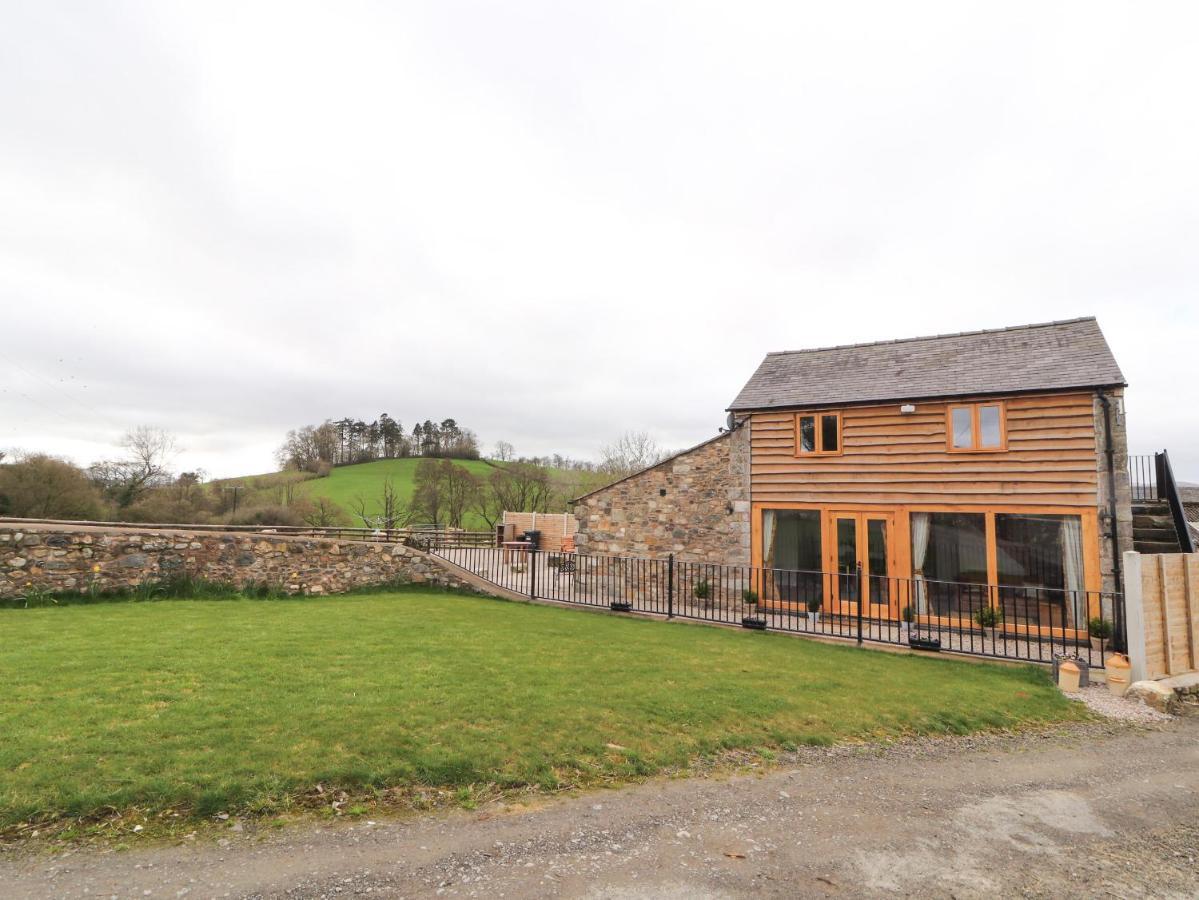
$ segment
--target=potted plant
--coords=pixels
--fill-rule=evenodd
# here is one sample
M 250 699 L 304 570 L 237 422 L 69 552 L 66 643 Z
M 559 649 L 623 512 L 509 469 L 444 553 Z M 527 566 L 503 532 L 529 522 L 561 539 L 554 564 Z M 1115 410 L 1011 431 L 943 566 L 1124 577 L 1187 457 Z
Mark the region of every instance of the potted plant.
M 915 618 L 914 612 L 910 606 L 904 606 L 901 611 L 901 628 L 903 640 L 906 642 L 910 636 L 911 626 Z
M 806 601 L 806 605 L 808 612 L 808 618 L 813 628 L 819 627 L 820 612 L 822 605 L 822 598 L 819 596 L 813 596 Z
M 1002 624 L 1004 617 L 1002 609 L 994 606 L 986 606 L 979 609 L 974 616 L 974 620 L 990 638 L 993 645 L 996 640 L 997 628 Z
M 1091 645 L 1094 650 L 1101 653 L 1105 645 L 1111 638 L 1113 631 L 1113 626 L 1111 622 L 1100 617 L 1089 619 L 1088 626 Z
M 744 604 L 749 607 L 756 607 L 759 598 L 757 592 L 747 588 L 742 590 L 741 597 Z
M 706 606 L 711 597 L 712 592 L 710 582 L 706 579 L 702 579 L 695 583 L 692 590 L 693 595 L 701 604 Z

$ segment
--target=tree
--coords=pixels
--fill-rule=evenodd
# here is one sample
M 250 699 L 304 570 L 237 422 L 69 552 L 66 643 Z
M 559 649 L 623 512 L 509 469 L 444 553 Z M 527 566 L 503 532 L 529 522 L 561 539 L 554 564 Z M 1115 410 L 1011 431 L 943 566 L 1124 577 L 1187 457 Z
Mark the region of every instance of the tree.
M 379 494 L 373 499 L 359 495 L 350 503 L 353 511 L 366 527 L 391 530 L 408 526 L 417 514 L 412 504 L 404 501 L 399 495 L 392 480 L 389 476 L 381 484 Z
M 122 508 L 127 508 L 152 488 L 169 483 L 171 479 L 170 466 L 177 452 L 177 444 L 172 434 L 163 429 L 147 426 L 140 426 L 126 433 L 120 445 L 127 453 L 123 459 L 95 463 L 88 469 L 92 477 Z
M 342 508 L 329 498 L 321 496 L 309 498 L 301 498 L 293 507 L 308 525 L 321 528 L 342 525 L 348 523 L 348 517 Z
M 446 501 L 443 491 L 440 469 L 437 461 L 431 458 L 424 458 L 417 466 L 414 476 L 414 484 L 413 503 L 418 513 L 434 524 L 440 524 Z
M 501 440 L 496 442 L 494 450 L 494 458 L 499 461 L 508 461 L 512 460 L 514 452 L 513 445 L 506 441 Z
M 528 463 L 513 463 L 492 472 L 487 482 L 500 511 L 523 512 L 545 512 L 549 510 L 552 488 L 548 472 L 544 468 Z
M 95 519 L 101 515 L 101 497 L 96 487 L 83 470 L 68 461 L 44 454 L 32 454 L 19 457 L 13 462 L 0 466 L 0 514 L 17 517 L 68 519 Z
M 652 438 L 648 433 L 629 431 L 623 434 L 614 442 L 601 449 L 600 471 L 616 478 L 621 478 L 654 465 L 666 457 L 666 453 Z
M 439 475 L 442 485 L 448 524 L 452 528 L 462 528 L 465 514 L 473 505 L 475 498 L 483 489 L 482 481 L 464 467 L 446 459 L 439 464 Z

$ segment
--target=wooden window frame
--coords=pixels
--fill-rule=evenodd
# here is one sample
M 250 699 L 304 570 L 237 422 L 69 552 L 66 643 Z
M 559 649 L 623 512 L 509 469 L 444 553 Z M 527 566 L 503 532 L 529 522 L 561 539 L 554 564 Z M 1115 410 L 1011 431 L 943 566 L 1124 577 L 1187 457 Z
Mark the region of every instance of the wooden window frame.
M 839 456 L 843 454 L 844 443 L 842 415 L 840 411 L 826 410 L 822 411 L 806 411 L 794 413 L 794 454 L 796 458 L 825 457 Z M 823 434 L 822 421 L 824 416 L 835 416 L 837 423 L 838 448 L 834 451 L 824 451 L 823 446 Z M 806 451 L 802 449 L 800 422 L 804 417 L 811 417 L 815 419 L 816 450 Z
M 949 453 L 983 453 L 1006 452 L 1008 448 L 1008 439 L 1006 409 L 1006 402 L 999 400 L 993 401 L 979 401 L 963 403 L 951 403 L 946 405 L 946 446 Z M 999 409 L 1000 443 L 996 446 L 985 447 L 979 445 L 981 434 L 980 409 L 987 406 L 993 406 Z M 953 412 L 959 409 L 969 409 L 971 413 L 971 438 L 972 442 L 970 447 L 954 447 Z

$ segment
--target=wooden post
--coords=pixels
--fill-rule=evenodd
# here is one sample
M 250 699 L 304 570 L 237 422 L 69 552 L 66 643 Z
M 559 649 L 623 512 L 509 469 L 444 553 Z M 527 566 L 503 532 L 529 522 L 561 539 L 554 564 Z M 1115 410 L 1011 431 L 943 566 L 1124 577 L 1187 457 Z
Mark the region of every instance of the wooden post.
M 1199 671 L 1199 585 L 1191 574 L 1191 563 L 1199 559 L 1199 555 L 1190 554 L 1183 557 L 1183 568 L 1185 597 L 1189 623 L 1188 634 L 1191 667 L 1192 671 Z
M 1130 678 L 1132 682 L 1148 679 L 1146 636 L 1143 602 L 1142 567 L 1142 555 L 1135 551 L 1126 551 L 1123 555 L 1125 618 L 1128 657 L 1131 665 Z
M 1164 553 L 1157 556 L 1160 585 L 1160 601 L 1162 617 L 1162 635 L 1164 655 L 1165 675 L 1170 676 L 1174 674 L 1172 660 L 1172 648 L 1169 619 L 1169 593 L 1167 585 L 1166 560 Z

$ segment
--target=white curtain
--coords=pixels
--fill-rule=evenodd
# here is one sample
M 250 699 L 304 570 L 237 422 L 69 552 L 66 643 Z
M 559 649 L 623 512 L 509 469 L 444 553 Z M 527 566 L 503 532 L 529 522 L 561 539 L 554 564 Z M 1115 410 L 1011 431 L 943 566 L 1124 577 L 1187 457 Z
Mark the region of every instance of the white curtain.
M 911 525 L 913 580 L 913 589 L 916 614 L 923 615 L 928 613 L 927 597 L 923 569 L 928 547 L 931 529 L 931 514 L 926 512 L 915 512 L 910 515 Z
M 1073 627 L 1081 619 L 1085 619 L 1085 614 L 1080 616 L 1080 612 L 1085 606 L 1085 593 L 1083 581 L 1083 562 L 1080 517 L 1066 516 L 1061 519 L 1061 538 L 1064 580 L 1066 591 L 1066 606 L 1067 627 Z
M 762 555 L 764 568 L 773 568 L 775 554 L 774 541 L 776 514 L 774 510 L 763 510 L 763 539 Z

